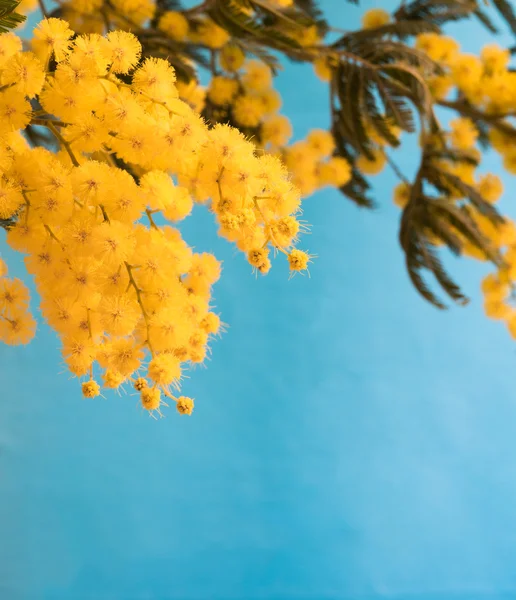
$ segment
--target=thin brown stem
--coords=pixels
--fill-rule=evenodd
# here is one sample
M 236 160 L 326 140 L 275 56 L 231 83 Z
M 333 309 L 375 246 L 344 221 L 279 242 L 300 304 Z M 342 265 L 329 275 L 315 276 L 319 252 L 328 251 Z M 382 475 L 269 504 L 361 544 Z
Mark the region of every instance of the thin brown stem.
M 215 2 L 214 0 L 205 0 L 198 5 L 184 11 L 183 14 L 186 16 L 194 16 L 205 12 L 211 9 Z
M 49 16 L 45 6 L 43 0 L 38 0 L 39 7 L 42 14 L 45 19 L 49 18 L 47 17 Z
M 152 228 L 158 229 L 158 227 L 155 222 L 152 216 L 153 213 L 158 211 L 151 211 L 150 209 L 146 209 L 146 214 L 149 220 L 150 224 Z
M 516 128 L 503 119 L 512 115 L 498 114 L 490 115 L 478 109 L 474 106 L 464 101 L 452 101 L 440 100 L 436 102 L 440 106 L 454 110 L 461 114 L 478 120 L 483 121 L 498 130 L 509 135 L 516 135 Z
M 39 120 L 37 121 L 42 121 L 41 124 L 48 128 L 54 135 L 59 142 L 65 149 L 71 159 L 72 163 L 75 167 L 79 167 L 80 165 L 71 148 L 69 143 L 64 139 L 59 131 L 55 125 L 53 121 L 47 120 Z
M 124 262 L 130 280 L 129 287 L 132 286 L 135 291 L 137 298 L 138 303 L 142 312 L 146 326 L 147 338 L 146 342 L 152 355 L 154 354 L 150 339 L 150 325 L 149 321 L 148 314 L 144 306 L 142 298 L 142 290 L 138 286 L 133 276 L 132 271 L 135 267 L 126 262 Z
M 389 155 L 387 152 L 383 152 L 389 165 L 398 178 L 404 182 L 404 183 L 409 184 L 409 181 L 407 177 L 403 174 L 401 170 L 395 162 Z

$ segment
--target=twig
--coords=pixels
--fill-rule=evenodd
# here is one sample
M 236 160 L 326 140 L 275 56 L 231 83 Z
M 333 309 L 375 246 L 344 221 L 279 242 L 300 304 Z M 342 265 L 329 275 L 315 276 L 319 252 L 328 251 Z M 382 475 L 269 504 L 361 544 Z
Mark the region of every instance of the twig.
M 454 101 L 438 100 L 437 105 L 454 110 L 455 110 L 461 114 L 483 121 L 489 124 L 500 131 L 509 135 L 516 135 L 516 128 L 505 121 L 503 119 L 510 115 L 490 115 L 485 113 L 468 103 L 463 101 Z
M 38 0 L 39 7 L 42 14 L 45 19 L 48 19 L 48 13 L 44 5 L 44 4 L 43 0 Z
M 407 184 L 411 184 L 410 183 L 407 177 L 402 173 L 400 169 L 394 161 L 389 155 L 387 152 L 383 152 L 389 165 L 400 180 Z
M 129 287 L 133 287 L 135 291 L 137 297 L 137 301 L 139 305 L 143 315 L 145 322 L 146 326 L 147 338 L 146 342 L 152 355 L 155 355 L 151 344 L 149 333 L 150 333 L 150 325 L 148 315 L 143 303 L 141 294 L 142 292 L 141 288 L 139 288 L 133 276 L 132 271 L 134 267 L 130 265 L 125 261 L 124 263 L 130 280 Z

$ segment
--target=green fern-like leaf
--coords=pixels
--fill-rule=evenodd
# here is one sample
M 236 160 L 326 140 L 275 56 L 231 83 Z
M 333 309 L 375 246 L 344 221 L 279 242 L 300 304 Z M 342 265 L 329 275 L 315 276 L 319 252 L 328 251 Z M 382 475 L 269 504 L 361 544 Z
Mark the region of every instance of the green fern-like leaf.
M 504 19 L 507 23 L 513 33 L 516 34 L 516 14 L 513 7 L 512 3 L 506 0 L 492 0 L 494 5 L 500 14 Z
M 434 23 L 439 26 L 443 25 L 448 22 L 458 20 L 469 17 L 477 8 L 477 4 L 476 0 L 415 0 L 401 6 L 395 13 L 394 16 L 397 20 L 423 20 Z
M 0 33 L 4 33 L 15 28 L 26 20 L 25 16 L 15 12 L 19 4 L 19 0 L 0 0 Z

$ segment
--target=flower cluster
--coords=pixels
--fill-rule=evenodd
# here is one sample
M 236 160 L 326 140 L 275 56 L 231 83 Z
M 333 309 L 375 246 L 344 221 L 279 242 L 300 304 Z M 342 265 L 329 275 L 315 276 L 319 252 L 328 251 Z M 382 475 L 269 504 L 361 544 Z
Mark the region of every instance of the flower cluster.
M 29 311 L 29 302 L 30 298 L 29 291 L 22 281 L 16 278 L 7 278 L 7 266 L 4 261 L 0 258 L 0 340 L 5 343 L 10 345 L 27 344 L 33 337 L 35 332 L 36 324 L 34 319 Z
M 291 124 L 287 117 L 278 114 L 282 102 L 279 94 L 272 86 L 272 73 L 270 69 L 264 62 L 257 60 L 245 60 L 245 55 L 239 46 L 227 44 L 219 52 L 219 62 L 223 72 L 214 76 L 211 80 L 207 92 L 207 97 L 213 106 L 213 115 L 216 120 L 230 119 L 240 128 L 247 130 L 255 130 L 263 146 L 277 147 L 286 144 L 292 133 Z
M 191 414 L 194 401 L 174 395 L 187 365 L 204 362 L 211 337 L 221 330 L 220 318 L 210 309 L 212 286 L 220 277 L 221 265 L 213 255 L 194 253 L 182 238 L 176 224 L 190 214 L 194 202 L 209 204 L 220 226 L 220 233 L 237 244 L 252 266 L 264 274 L 270 267 L 269 250 L 276 249 L 287 255 L 291 272 L 305 270 L 311 256 L 294 248 L 301 226 L 296 216 L 301 199 L 279 158 L 256 154 L 254 146 L 238 131 L 228 126 L 207 127 L 202 118 L 178 97 L 174 71 L 167 61 L 153 58 L 141 59 L 141 45 L 134 35 L 123 31 L 75 36 L 65 21 L 52 19 L 42 21 L 34 31 L 31 51 L 22 51 L 21 41 L 13 34 L 0 35 L 0 218 L 13 221 L 6 238 L 10 247 L 25 254 L 26 269 L 35 279 L 44 318 L 61 337 L 64 362 L 73 374 L 84 379 L 82 386 L 84 397 L 96 397 L 101 391 L 97 374 L 101 374 L 103 388 L 114 389 L 129 381 L 139 393 L 144 409 L 159 412 L 167 397 L 175 402 L 180 414 Z M 35 324 L 24 312 L 28 295 L 19 282 L 2 282 L 2 340 L 25 342 Z M 22 131 L 50 132 L 59 148 L 57 152 L 41 147 L 29 148 Z
M 231 121 L 243 131 L 247 131 L 259 141 L 260 146 L 270 153 L 280 157 L 288 169 L 297 188 L 306 196 L 327 185 L 339 187 L 347 183 L 351 175 L 351 167 L 343 157 L 334 156 L 335 142 L 330 132 L 319 129 L 311 130 L 306 139 L 287 145 L 293 133 L 290 120 L 285 116 L 278 113 L 282 103 L 280 94 L 272 87 L 273 79 L 271 69 L 262 61 L 256 59 L 248 60 L 239 46 L 227 44 L 219 52 L 219 62 L 224 74 L 215 75 L 211 80 L 207 92 L 207 98 L 213 107 L 209 114 L 217 121 Z M 379 153 L 379 163 L 383 157 Z
M 429 86 L 436 104 L 449 108 L 455 108 L 458 101 L 448 100 L 454 91 L 470 117 L 460 117 L 451 121 L 447 140 L 452 148 L 469 153 L 477 162 L 482 155 L 476 146 L 480 132 L 474 120 L 482 118 L 486 125 L 487 135 L 492 146 L 501 156 L 505 168 L 509 173 L 516 174 L 516 153 L 514 145 L 516 130 L 507 118 L 516 108 L 516 76 L 509 68 L 510 52 L 494 44 L 486 45 L 478 56 L 461 52 L 458 43 L 452 38 L 432 33 L 418 35 L 415 46 L 441 65 L 442 73 L 430 79 Z M 502 225 L 496 226 L 484 215 L 470 210 L 479 230 L 502 255 L 503 261 L 497 272 L 489 275 L 482 282 L 485 312 L 488 317 L 505 321 L 512 336 L 516 338 L 516 310 L 514 305 L 516 278 L 516 224 L 507 217 Z M 439 166 L 442 170 L 453 174 L 468 185 L 475 187 L 484 200 L 493 203 L 497 202 L 503 194 L 503 185 L 499 177 L 490 173 L 477 176 L 475 164 L 459 163 L 441 160 Z M 411 191 L 405 184 L 401 184 L 395 191 L 394 201 L 402 207 L 406 202 Z M 464 239 L 464 252 L 474 258 L 485 261 L 485 256 Z M 455 202 L 460 202 L 460 193 L 449 199 Z

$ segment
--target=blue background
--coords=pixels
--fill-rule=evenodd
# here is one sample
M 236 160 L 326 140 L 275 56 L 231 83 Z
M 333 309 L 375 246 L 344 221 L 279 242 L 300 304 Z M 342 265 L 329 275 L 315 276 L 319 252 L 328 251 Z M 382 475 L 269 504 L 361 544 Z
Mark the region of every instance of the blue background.
M 359 210 L 333 190 L 309 198 L 303 207 L 313 232 L 301 244 L 319 256 L 308 277 L 289 279 L 287 266 L 280 256 L 268 277 L 254 278 L 242 256 L 217 236 L 210 215 L 201 206 L 185 224 L 184 236 L 200 250 L 214 251 L 224 262 L 224 274 L 215 291 L 217 308 L 231 329 L 215 344 L 207 369 L 196 368 L 182 390 L 197 399 L 193 417 L 181 417 L 171 410 L 159 422 L 147 417 L 132 394 L 83 401 L 77 381 L 69 379 L 61 365 L 57 338 L 43 325 L 29 347 L 0 347 L 1 398 L 0 437 L 0 597 L 6 600 L 149 599 L 205 600 L 396 598 L 405 600 L 511 598 L 516 597 L 516 446 L 515 347 L 504 327 L 483 317 L 478 280 L 490 268 L 467 260 L 448 262 L 473 300 L 469 307 L 440 313 L 420 299 L 407 280 L 397 239 L 399 212 L 390 199 L 395 178 L 388 170 L 374 180 L 380 208 L 374 213 Z M 326 89 L 306 67 L 290 65 L 280 76 L 277 84 L 299 139 L 311 128 L 328 126 Z M 367 2 L 359 9 L 340 0 L 322 2 L 333 25 L 354 29 Z M 466 49 L 476 50 L 489 37 L 474 23 L 453 27 Z M 416 166 L 415 141 L 408 136 L 396 159 L 409 174 Z M 14 274 L 25 278 L 21 261 L 8 250 L 2 235 L 0 247 Z M 514 182 L 507 180 L 503 208 L 511 214 Z M 486 168 L 499 169 L 499 160 L 488 156 Z

